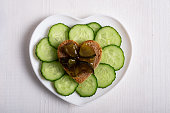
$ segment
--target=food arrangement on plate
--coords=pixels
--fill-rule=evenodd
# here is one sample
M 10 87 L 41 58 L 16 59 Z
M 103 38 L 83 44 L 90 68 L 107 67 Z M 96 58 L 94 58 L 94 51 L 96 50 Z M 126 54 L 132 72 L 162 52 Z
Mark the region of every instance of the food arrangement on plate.
M 109 26 L 102 27 L 99 23 L 93 22 L 86 24 L 77 24 L 70 28 L 66 25 L 62 23 L 54 24 L 50 29 L 47 37 L 41 39 L 36 46 L 36 50 L 35 53 L 39 60 L 42 61 L 41 68 L 41 73 L 44 78 L 49 81 L 53 82 L 55 88 L 57 93 L 64 96 L 68 96 L 76 91 L 81 97 L 89 97 L 95 94 L 98 88 L 105 88 L 112 84 L 116 77 L 116 72 L 122 68 L 124 64 L 124 54 L 122 49 L 120 48 L 121 44 L 121 37 L 117 31 L 113 27 Z

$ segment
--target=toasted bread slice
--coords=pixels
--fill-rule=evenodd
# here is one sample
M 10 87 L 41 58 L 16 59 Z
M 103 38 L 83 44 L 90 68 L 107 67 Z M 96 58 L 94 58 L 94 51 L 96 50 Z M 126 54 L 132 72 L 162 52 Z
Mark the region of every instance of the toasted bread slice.
M 94 59 L 93 68 L 95 69 L 98 65 L 101 59 L 102 53 L 102 49 L 99 44 L 95 41 L 91 40 L 86 41 L 79 45 L 79 44 L 72 40 L 67 40 L 63 42 L 59 45 L 58 50 L 58 57 L 59 59 L 64 57 L 68 57 L 68 55 L 63 52 L 63 49 L 64 45 L 71 43 L 73 43 L 80 47 L 81 45 L 85 43 L 90 46 L 90 47 L 94 49 L 96 55 Z M 88 78 L 91 74 L 92 73 L 85 73 L 87 72 L 81 74 L 81 75 L 74 77 L 71 76 L 76 82 L 81 83 Z M 71 72 L 67 70 L 70 70 L 65 67 L 64 68 L 65 70 L 70 76 L 71 74 Z

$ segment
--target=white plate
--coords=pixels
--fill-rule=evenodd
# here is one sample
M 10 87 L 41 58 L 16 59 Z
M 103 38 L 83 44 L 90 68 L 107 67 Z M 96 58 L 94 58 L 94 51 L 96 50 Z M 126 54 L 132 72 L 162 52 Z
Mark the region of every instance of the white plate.
M 122 26 L 120 22 L 119 22 L 115 19 L 111 17 L 102 15 L 96 15 L 92 16 L 82 19 L 75 18 L 63 15 L 55 15 L 48 17 L 41 22 L 34 31 L 30 41 L 29 49 L 29 53 L 32 66 L 35 73 L 38 78 L 44 86 L 57 96 L 66 101 L 73 104 L 78 105 L 82 105 L 91 101 L 92 101 L 105 94 L 109 91 L 121 80 L 125 73 L 129 65 L 131 57 L 132 52 L 132 48 L 130 39 L 128 34 L 123 26 Z M 59 23 L 63 23 L 69 26 L 70 27 L 76 24 L 86 24 L 91 22 L 98 22 L 100 25 L 105 26 L 111 26 L 115 28 L 119 33 L 122 38 L 122 42 L 121 47 L 123 49 L 125 57 L 125 63 L 122 69 L 116 72 L 116 78 L 114 82 L 108 87 L 103 89 L 98 88 L 96 94 L 91 97 L 85 97 L 87 98 L 80 97 L 75 91 L 72 95 L 68 96 L 62 96 L 56 93 L 55 89 L 52 87 L 52 83 L 44 79 L 41 75 L 39 69 L 40 71 L 40 62 L 35 55 L 35 46 L 38 42 L 41 39 L 46 36 L 47 36 L 49 28 L 53 25 Z

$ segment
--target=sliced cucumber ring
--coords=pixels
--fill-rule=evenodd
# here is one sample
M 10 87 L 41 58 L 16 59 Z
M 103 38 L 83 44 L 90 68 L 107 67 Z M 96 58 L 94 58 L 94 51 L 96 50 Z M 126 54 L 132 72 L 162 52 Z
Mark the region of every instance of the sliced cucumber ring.
M 59 62 L 58 61 L 54 61 L 49 63 L 47 62 L 43 62 L 41 68 L 41 72 L 44 78 L 50 81 L 54 81 L 60 78 L 64 75 L 65 72 L 63 68 Z
M 97 41 L 100 45 L 102 47 L 113 44 L 119 46 L 121 45 L 121 38 L 119 34 L 113 27 L 107 26 L 102 28 L 97 32 L 95 39 L 95 41 Z
M 102 51 L 102 54 L 101 63 L 105 63 L 108 64 L 114 68 L 115 70 L 116 71 L 122 68 L 124 64 L 124 58 L 125 60 L 124 55 L 124 54 L 121 48 L 117 46 L 113 45 L 109 45 L 109 46 L 104 47 Z
M 71 95 L 76 89 L 78 85 L 78 83 L 73 80 L 70 76 L 66 75 L 65 75 L 59 79 L 55 81 L 54 86 L 58 94 L 59 93 L 61 95 L 66 96 Z
M 94 71 L 96 77 L 98 82 L 98 87 L 101 88 L 105 88 L 110 85 L 111 85 L 114 80 L 115 80 L 116 76 L 116 74 L 114 68 L 107 64 L 100 63 L 96 69 Z
M 36 46 L 36 52 L 35 52 L 37 57 L 42 61 L 43 61 L 49 62 L 57 60 L 57 51 L 54 47 L 50 46 L 49 41 L 48 43 L 48 38 L 43 38 L 43 40 L 42 38 Z
M 72 40 L 73 40 L 80 44 L 81 43 L 88 40 L 93 40 L 94 38 L 94 32 L 93 31 L 89 26 L 81 24 L 80 24 L 73 26 L 70 31 L 69 34 L 69 39 Z
M 95 22 L 90 22 L 92 23 L 86 24 L 93 29 L 95 36 L 97 32 L 101 27 L 101 25 L 99 23 Z
M 62 43 L 64 40 L 68 40 L 68 37 L 69 27 L 61 23 L 59 23 L 54 25 L 50 28 L 49 33 L 48 35 L 50 44 L 54 47 L 57 48 L 61 42 Z
M 93 74 L 87 78 L 83 83 L 79 84 L 76 90 L 77 93 L 82 97 L 89 97 L 95 94 L 98 86 L 97 84 L 97 80 L 95 76 Z

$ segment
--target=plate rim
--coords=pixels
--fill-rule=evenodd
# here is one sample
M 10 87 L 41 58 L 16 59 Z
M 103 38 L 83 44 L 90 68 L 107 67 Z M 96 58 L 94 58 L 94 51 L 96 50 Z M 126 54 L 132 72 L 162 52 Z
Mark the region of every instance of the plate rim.
M 81 106 L 91 102 L 103 96 L 112 90 L 113 90 L 113 88 L 117 87 L 118 83 L 119 85 L 120 83 L 124 77 L 128 70 L 131 63 L 132 57 L 133 48 L 132 47 L 132 42 L 130 38 L 130 36 L 125 27 L 115 18 L 113 16 L 101 14 L 96 14 L 88 16 L 84 18 L 78 18 L 70 15 L 58 14 L 54 14 L 56 15 L 51 15 L 42 20 L 36 27 L 33 32 L 30 39 L 29 44 L 29 57 L 32 69 L 33 69 L 34 73 L 43 86 L 46 88 L 56 96 L 61 99 L 68 103 L 79 106 Z M 68 101 L 62 98 L 61 98 L 53 92 L 46 87 L 46 85 L 42 83 L 41 79 L 38 77 L 33 67 L 33 63 L 31 59 L 31 55 L 32 51 L 31 47 L 32 47 L 31 43 L 33 39 L 33 34 L 34 36 L 35 32 L 39 27 L 42 23 L 50 18 L 54 17 L 58 17 L 56 16 L 61 16 L 71 18 L 75 20 L 79 21 L 93 17 L 107 17 L 112 19 L 118 23 L 124 30 L 125 31 L 127 36 L 128 36 L 129 44 L 130 45 L 128 45 L 131 51 L 131 53 L 129 55 L 130 59 L 129 60 L 129 64 L 128 62 L 127 67 L 124 73 L 120 79 L 116 85 L 115 83 L 115 86 L 108 91 L 106 92 L 102 95 L 90 101 L 86 102 L 82 104 L 77 104 L 73 102 Z

